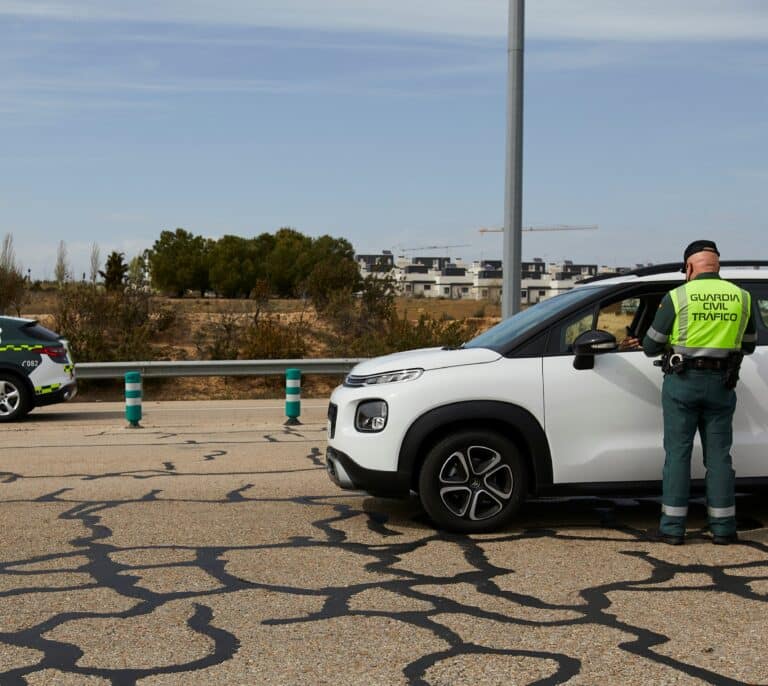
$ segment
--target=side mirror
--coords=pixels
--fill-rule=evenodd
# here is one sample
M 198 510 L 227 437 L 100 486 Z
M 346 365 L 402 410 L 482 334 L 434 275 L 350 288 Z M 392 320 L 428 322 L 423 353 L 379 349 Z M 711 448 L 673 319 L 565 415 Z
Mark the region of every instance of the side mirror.
M 594 368 L 594 355 L 612 352 L 618 349 L 618 344 L 614 335 L 608 332 L 601 330 L 590 330 L 579 335 L 575 340 L 573 344 L 573 350 L 576 356 L 574 360 L 574 368 L 580 370 Z

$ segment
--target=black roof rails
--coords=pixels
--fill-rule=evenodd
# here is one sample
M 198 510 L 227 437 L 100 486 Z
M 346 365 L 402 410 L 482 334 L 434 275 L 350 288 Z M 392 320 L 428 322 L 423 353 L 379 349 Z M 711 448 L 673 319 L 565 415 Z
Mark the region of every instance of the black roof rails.
M 682 263 L 678 262 L 676 263 L 668 263 L 641 267 L 636 269 L 612 273 L 606 273 L 598 275 L 576 282 L 580 284 L 586 284 L 622 276 L 645 276 L 655 274 L 679 271 Z
M 632 270 L 616 273 L 602 274 L 576 282 L 579 284 L 586 284 L 621 276 L 636 276 L 640 277 L 671 272 L 679 272 L 682 267 L 682 262 L 676 262 L 647 266 Z M 768 261 L 760 260 L 723 260 L 719 262 L 721 267 L 751 267 L 757 269 L 761 267 L 768 267 Z
M 720 267 L 751 267 L 758 270 L 761 267 L 768 267 L 768 261 L 762 260 L 720 260 Z

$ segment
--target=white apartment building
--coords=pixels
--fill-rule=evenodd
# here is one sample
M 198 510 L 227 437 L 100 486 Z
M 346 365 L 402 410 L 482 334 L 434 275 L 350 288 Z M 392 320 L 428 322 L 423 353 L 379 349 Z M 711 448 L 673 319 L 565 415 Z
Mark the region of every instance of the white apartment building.
M 499 303 L 501 299 L 503 276 L 501 260 L 479 260 L 467 265 L 461 260 L 451 261 L 449 257 L 416 257 L 408 259 L 402 257 L 395 259 L 391 252 L 386 251 L 378 255 L 356 255 L 363 276 L 378 271 L 389 271 L 394 276 L 399 294 L 412 297 L 484 300 Z M 577 281 L 604 273 L 620 273 L 627 268 L 610 268 L 593 264 L 575 264 L 569 260 L 558 263 L 545 263 L 540 257 L 522 263 L 521 280 L 521 305 L 530 305 L 573 288 Z

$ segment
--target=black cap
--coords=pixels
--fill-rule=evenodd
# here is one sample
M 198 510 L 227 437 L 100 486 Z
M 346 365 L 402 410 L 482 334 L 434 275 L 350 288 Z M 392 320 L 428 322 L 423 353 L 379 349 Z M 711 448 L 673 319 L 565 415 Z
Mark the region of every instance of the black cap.
M 699 252 L 704 251 L 714 252 L 719 256 L 720 254 L 714 241 L 706 240 L 696 240 L 689 244 L 684 251 L 684 258 L 681 271 L 685 272 L 687 260 L 693 255 Z

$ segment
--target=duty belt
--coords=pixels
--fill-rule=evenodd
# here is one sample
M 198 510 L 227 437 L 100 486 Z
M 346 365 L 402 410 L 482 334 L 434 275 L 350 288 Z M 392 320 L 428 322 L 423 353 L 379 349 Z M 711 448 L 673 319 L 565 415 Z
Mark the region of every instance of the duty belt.
M 705 370 L 724 370 L 728 368 L 729 363 L 727 359 L 723 358 L 691 357 L 686 357 L 684 360 L 684 366 L 686 369 Z
M 664 374 L 681 374 L 688 370 L 708 370 L 727 371 L 733 369 L 738 369 L 738 364 L 733 364 L 729 358 L 693 357 L 686 357 L 679 353 L 674 353 L 667 351 L 660 360 L 655 361 L 653 365 L 661 367 Z

